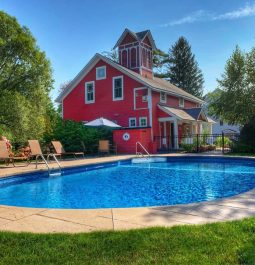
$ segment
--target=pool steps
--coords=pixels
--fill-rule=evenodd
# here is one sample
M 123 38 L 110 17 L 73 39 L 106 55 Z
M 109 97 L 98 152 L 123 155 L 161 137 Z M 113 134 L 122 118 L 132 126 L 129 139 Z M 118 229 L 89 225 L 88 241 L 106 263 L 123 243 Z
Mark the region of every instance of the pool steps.
M 148 158 L 141 157 L 137 158 L 134 158 L 130 161 L 134 164 L 143 163 L 150 163 L 165 162 L 167 161 L 167 158 L 161 157 L 150 157 Z

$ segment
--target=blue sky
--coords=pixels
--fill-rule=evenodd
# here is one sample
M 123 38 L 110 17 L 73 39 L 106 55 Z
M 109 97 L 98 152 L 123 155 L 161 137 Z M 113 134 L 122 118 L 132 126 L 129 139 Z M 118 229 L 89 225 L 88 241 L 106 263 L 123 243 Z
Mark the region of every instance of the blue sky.
M 217 85 L 216 78 L 219 78 L 224 69 L 225 62 L 229 57 L 237 44 L 244 50 L 248 51 L 255 46 L 255 1 L 229 0 L 146 0 L 131 0 L 127 1 L 103 0 L 98 1 L 76 0 L 46 0 L 42 1 L 22 0 L 0 0 L 0 9 L 17 18 L 20 24 L 28 26 L 38 42 L 41 49 L 45 51 L 52 64 L 55 82 L 54 89 L 51 94 L 52 98 L 56 98 L 60 84 L 73 78 L 96 52 L 109 51 L 114 45 L 124 29 L 128 28 L 134 31 L 139 31 L 147 29 L 151 30 L 157 46 L 161 49 L 166 51 L 181 35 L 187 38 L 190 44 L 205 78 L 205 91 L 212 91 Z

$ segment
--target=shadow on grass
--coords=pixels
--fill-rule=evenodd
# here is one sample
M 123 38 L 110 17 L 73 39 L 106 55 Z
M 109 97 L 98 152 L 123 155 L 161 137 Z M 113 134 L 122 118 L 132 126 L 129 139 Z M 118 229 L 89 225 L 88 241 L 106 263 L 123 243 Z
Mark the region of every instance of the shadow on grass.
M 255 239 L 250 242 L 244 245 L 244 246 L 239 252 L 239 260 L 240 264 L 245 265 L 255 265 Z

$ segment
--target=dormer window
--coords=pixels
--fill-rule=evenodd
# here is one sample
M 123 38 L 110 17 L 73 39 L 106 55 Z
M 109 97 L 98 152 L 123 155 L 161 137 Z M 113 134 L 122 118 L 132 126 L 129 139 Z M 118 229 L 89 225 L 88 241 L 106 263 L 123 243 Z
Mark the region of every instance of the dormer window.
M 96 80 L 101 80 L 106 78 L 106 66 L 100 66 L 102 67 L 97 67 L 96 70 Z
M 179 107 L 184 108 L 184 99 L 183 98 L 179 98 Z
M 167 101 L 167 96 L 165 92 L 160 92 L 160 102 L 162 103 L 166 103 Z

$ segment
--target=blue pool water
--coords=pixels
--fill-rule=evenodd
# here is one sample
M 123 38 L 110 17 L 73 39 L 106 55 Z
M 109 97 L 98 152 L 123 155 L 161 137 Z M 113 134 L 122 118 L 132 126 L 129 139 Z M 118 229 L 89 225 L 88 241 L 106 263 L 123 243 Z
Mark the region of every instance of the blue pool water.
M 121 207 L 155 206 L 181 204 L 212 200 L 224 197 L 232 196 L 249 190 L 255 187 L 255 161 L 250 160 L 215 158 L 168 158 L 167 162 L 144 164 L 133 164 L 129 161 L 116 163 L 104 164 L 98 167 L 91 166 L 65 170 L 64 174 L 61 176 L 50 177 L 46 174 L 31 174 L 23 176 L 12 177 L 0 180 L 0 204 L 18 206 L 50 208 L 98 208 Z

